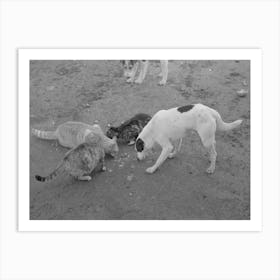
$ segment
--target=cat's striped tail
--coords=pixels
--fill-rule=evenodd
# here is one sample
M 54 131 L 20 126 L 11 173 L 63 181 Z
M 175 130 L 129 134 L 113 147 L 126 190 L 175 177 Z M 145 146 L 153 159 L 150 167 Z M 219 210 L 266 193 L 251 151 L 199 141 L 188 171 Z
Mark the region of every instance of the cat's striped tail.
M 43 131 L 32 128 L 31 133 L 32 131 L 32 134 L 39 138 L 44 139 L 52 140 L 56 140 L 57 139 L 56 132 L 57 131 Z
M 63 162 L 64 164 L 63 160 L 57 167 L 55 170 L 45 177 L 39 175 L 35 175 L 36 180 L 42 182 L 49 181 L 53 179 L 58 175 L 64 170 L 63 167 Z

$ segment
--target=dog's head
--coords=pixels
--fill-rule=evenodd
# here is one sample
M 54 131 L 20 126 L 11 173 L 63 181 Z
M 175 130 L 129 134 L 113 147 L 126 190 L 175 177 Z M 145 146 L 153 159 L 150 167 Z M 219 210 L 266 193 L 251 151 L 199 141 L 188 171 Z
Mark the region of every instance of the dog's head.
M 147 148 L 144 141 L 141 138 L 137 138 L 136 142 L 135 143 L 135 149 L 137 153 L 137 159 L 139 160 L 143 160 L 146 156 L 147 152 Z
M 121 60 L 121 64 L 123 68 L 124 72 L 124 76 L 127 78 L 130 78 L 132 75 L 133 69 L 135 65 L 137 62 L 137 60 Z

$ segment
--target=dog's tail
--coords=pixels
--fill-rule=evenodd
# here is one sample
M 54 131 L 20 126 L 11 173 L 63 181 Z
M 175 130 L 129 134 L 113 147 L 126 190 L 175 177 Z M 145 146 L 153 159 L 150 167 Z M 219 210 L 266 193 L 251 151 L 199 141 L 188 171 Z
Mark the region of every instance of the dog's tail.
M 32 131 L 32 134 L 39 138 L 43 139 L 52 140 L 56 140 L 57 138 L 56 131 L 43 131 L 32 128 L 31 133 Z
M 218 130 L 223 131 L 228 131 L 233 129 L 239 126 L 242 122 L 242 120 L 237 120 L 233 122 L 229 123 L 224 122 L 221 117 L 219 113 L 216 111 L 212 109 L 212 114 L 216 120 L 217 128 Z

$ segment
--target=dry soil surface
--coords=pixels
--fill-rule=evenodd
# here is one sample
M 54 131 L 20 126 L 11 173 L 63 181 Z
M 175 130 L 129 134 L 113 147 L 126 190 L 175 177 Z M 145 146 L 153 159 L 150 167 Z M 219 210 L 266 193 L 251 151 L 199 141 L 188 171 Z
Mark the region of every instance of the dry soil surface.
M 168 82 L 165 87 L 158 86 L 160 68 L 158 62 L 152 62 L 143 85 L 131 85 L 126 83 L 119 61 L 32 61 L 30 65 L 30 126 L 46 130 L 53 130 L 61 123 L 71 120 L 100 124 L 105 132 L 108 123 L 116 125 L 140 112 L 153 114 L 159 110 L 187 104 L 200 103 L 210 106 L 219 111 L 225 121 L 231 121 L 241 118 L 245 120 L 239 128 L 229 132 L 217 132 L 216 136 L 218 156 L 216 170 L 212 176 L 204 173 L 209 163 L 198 135 L 190 131 L 184 140 L 181 151 L 174 159 L 167 160 L 155 174 L 151 175 L 144 172 L 157 158 L 159 150 L 155 151 L 149 158 L 142 162 L 137 162 L 134 146 L 120 146 L 120 152 L 115 159 L 106 159 L 107 172 L 96 174 L 91 182 L 80 182 L 66 175 L 61 176 L 47 183 L 36 182 L 35 174 L 46 175 L 53 170 L 67 150 L 54 141 L 40 140 L 30 134 L 30 219 L 39 219 L 177 219 L 250 219 L 250 61 L 170 61 Z M 249 91 L 245 97 L 239 97 L 237 92 L 242 89 Z

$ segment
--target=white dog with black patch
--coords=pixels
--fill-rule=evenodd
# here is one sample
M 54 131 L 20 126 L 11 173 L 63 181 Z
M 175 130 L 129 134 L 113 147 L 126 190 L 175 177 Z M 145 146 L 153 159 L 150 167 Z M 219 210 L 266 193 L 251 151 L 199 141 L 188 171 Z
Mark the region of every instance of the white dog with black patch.
M 187 130 L 191 129 L 197 131 L 203 144 L 210 156 L 210 165 L 205 172 L 212 173 L 215 171 L 216 157 L 217 155 L 215 147 L 215 135 L 216 129 L 222 131 L 227 131 L 238 127 L 242 122 L 242 120 L 237 120 L 230 123 L 225 123 L 218 112 L 211 108 L 201 104 L 196 104 L 173 108 L 167 110 L 161 110 L 156 113 L 138 136 L 135 145 L 138 160 L 143 160 L 151 148 L 157 143 L 162 147 L 162 151 L 155 164 L 147 169 L 146 172 L 150 173 L 154 173 L 159 166 L 168 158 L 173 158 L 180 149 L 182 139 L 185 135 Z M 173 142 L 179 142 L 176 146 Z

